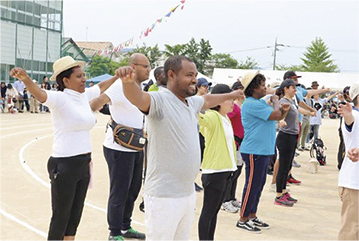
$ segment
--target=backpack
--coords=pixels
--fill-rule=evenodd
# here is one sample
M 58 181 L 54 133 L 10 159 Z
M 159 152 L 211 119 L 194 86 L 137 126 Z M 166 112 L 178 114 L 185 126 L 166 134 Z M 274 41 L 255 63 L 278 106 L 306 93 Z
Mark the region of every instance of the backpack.
M 316 159 L 319 163 L 322 166 L 326 165 L 326 156 L 324 152 L 325 148 L 324 143 L 320 138 L 316 138 L 313 142 L 312 146 L 310 150 L 310 154 L 311 158 L 316 158 Z M 314 153 L 315 151 L 315 155 Z

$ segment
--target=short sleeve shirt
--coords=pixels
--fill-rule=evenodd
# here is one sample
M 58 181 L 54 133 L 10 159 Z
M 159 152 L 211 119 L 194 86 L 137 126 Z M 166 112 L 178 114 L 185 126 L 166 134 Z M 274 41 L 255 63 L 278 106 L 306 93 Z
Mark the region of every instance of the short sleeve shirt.
M 242 108 L 242 122 L 244 129 L 244 138 L 241 145 L 240 150 L 241 153 L 249 154 L 264 155 L 273 155 L 275 148 L 276 124 L 274 120 L 268 120 L 273 111 L 273 109 L 265 100 L 261 99 L 256 99 L 252 97 L 247 97 L 243 103 Z
M 187 98 L 187 105 L 180 100 L 169 90 L 164 88 L 161 92 L 149 92 L 151 98 L 151 102 L 149 112 L 147 116 L 148 140 L 148 155 L 146 179 L 144 187 L 144 192 L 148 195 L 158 197 L 162 197 L 175 198 L 189 196 L 194 192 L 194 182 L 200 168 L 200 155 L 199 136 L 197 128 L 197 115 L 201 109 L 204 103 L 203 97 L 196 96 Z
M 96 119 L 90 107 L 89 102 L 100 95 L 100 90 L 98 86 L 94 86 L 86 89 L 84 93 L 80 93 L 70 89 L 65 88 L 64 91 L 49 91 L 45 90 L 47 94 L 47 100 L 43 103 L 50 108 L 54 127 L 54 141 L 52 155 L 54 157 L 68 157 L 88 153 L 92 151 L 90 131 L 94 126 L 96 122 Z

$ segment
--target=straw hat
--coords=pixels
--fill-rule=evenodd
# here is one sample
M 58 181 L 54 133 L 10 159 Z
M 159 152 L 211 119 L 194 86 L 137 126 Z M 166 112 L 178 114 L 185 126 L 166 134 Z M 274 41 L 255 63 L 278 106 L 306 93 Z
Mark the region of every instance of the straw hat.
M 50 80 L 55 81 L 57 76 L 64 71 L 65 71 L 71 68 L 78 66 L 82 68 L 84 67 L 85 63 L 86 62 L 80 61 L 75 61 L 72 57 L 68 56 L 65 56 L 55 61 L 53 65 L 54 74 L 51 76 Z
M 254 78 L 258 75 L 260 71 L 259 70 L 255 72 L 249 72 L 242 78 L 241 83 L 242 84 L 244 88 L 243 91 L 247 90 L 246 89 L 250 84 Z

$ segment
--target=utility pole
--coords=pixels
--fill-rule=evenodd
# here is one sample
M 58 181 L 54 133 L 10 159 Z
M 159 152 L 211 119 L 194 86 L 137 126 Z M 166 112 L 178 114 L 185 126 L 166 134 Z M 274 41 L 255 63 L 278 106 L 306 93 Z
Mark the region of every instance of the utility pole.
M 276 66 L 276 51 L 278 51 L 280 50 L 276 47 L 279 46 L 284 47 L 284 45 L 282 44 L 278 44 L 277 41 L 277 37 L 275 40 L 274 51 L 274 55 L 273 66 L 273 70 L 275 70 Z

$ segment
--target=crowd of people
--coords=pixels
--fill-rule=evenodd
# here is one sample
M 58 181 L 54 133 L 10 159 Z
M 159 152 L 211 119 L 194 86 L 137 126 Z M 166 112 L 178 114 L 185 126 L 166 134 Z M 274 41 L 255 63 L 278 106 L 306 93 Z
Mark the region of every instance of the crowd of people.
M 48 107 L 38 101 L 32 93 L 28 91 L 28 90 L 24 83 L 20 80 L 16 80 L 13 84 L 9 83 L 1 82 L 1 94 L 0 105 L 2 113 L 8 112 L 13 114 L 18 113 L 23 113 L 26 111 L 32 113 L 41 113 L 50 112 Z M 58 87 L 57 83 L 50 84 L 47 76 L 44 76 L 43 80 L 40 85 L 41 89 L 48 90 L 57 91 Z M 37 86 L 38 81 L 34 79 L 32 80 Z
M 52 216 L 47 240 L 74 240 L 81 217 L 92 170 L 90 132 L 96 122 L 95 111 L 106 109 L 109 118 L 103 148 L 103 153 L 108 166 L 110 185 L 107 210 L 107 219 L 109 231 L 108 240 L 122 240 L 129 238 L 152 240 L 189 240 L 194 219 L 195 199 L 195 181 L 198 171 L 202 170 L 203 203 L 198 225 L 199 240 L 214 240 L 219 209 L 233 213 L 240 212 L 236 228 L 256 234 L 272 226 L 258 218 L 258 209 L 270 162 L 275 166 L 273 176 L 276 194 L 273 198 L 275 205 L 293 207 L 299 200 L 291 196 L 286 185 L 289 180 L 295 180 L 291 171 L 296 151 L 305 149 L 308 142 L 309 129 L 313 129 L 313 138 L 317 138 L 324 104 L 339 94 L 335 93 L 327 98 L 321 99 L 320 95 L 331 91 L 327 89 L 318 89 L 315 82 L 308 90 L 297 82 L 300 77 L 293 71 L 286 72 L 281 83 L 274 88 L 267 88 L 265 76 L 258 71 L 248 73 L 231 87 L 219 83 L 208 93 L 212 83 L 204 79 L 197 79 L 197 70 L 194 61 L 184 56 L 173 56 L 168 58 L 163 66 L 155 70 L 156 83 L 142 89 L 141 84 L 150 77 L 151 64 L 145 55 L 137 53 L 130 57 L 129 66 L 118 68 L 112 78 L 87 88 L 83 69 L 84 63 L 76 61 L 67 55 L 54 63 L 54 73 L 50 79 L 56 81 L 58 91 L 52 91 L 45 78 L 40 88 L 23 69 L 17 67 L 11 70 L 11 76 L 17 79 L 13 87 L 6 90 L 16 92 L 10 99 L 25 100 L 24 91 L 28 92 L 42 105 L 48 107 L 53 117 L 54 133 L 53 151 L 47 163 L 51 187 Z M 348 88 L 349 102 L 339 104 L 335 114 L 342 116 L 341 129 L 345 151 L 339 177 L 340 196 L 342 200 L 342 225 L 338 239 L 358 239 L 358 208 L 359 126 L 359 83 Z M 137 231 L 131 225 L 133 209 L 143 182 L 144 186 L 143 195 L 145 216 L 146 234 Z M 236 198 L 237 180 L 245 164 L 245 180 L 241 198 Z M 18 104 L 15 109 L 24 110 Z M 172 143 L 164 148 L 163 143 Z

